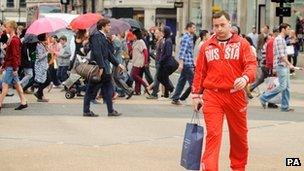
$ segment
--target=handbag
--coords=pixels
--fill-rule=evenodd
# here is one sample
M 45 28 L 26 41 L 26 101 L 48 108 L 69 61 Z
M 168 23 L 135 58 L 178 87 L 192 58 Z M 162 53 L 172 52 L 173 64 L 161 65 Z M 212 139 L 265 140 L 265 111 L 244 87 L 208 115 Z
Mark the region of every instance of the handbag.
M 199 114 L 198 112 L 194 112 L 192 116 L 191 122 L 186 124 L 186 128 L 184 138 L 182 149 L 181 160 L 180 165 L 184 167 L 185 169 L 190 170 L 198 170 L 200 169 L 201 157 L 203 143 L 204 133 L 204 129 L 200 124 L 199 118 Z
M 75 69 L 76 73 L 88 80 L 92 82 L 99 82 L 101 81 L 101 77 L 103 73 L 103 69 L 100 69 L 98 65 L 97 64 L 93 62 L 94 63 L 81 63 L 75 67 Z
M 272 91 L 280 85 L 278 77 L 270 77 L 269 76 L 267 85 L 266 90 L 265 92 L 269 92 Z M 282 99 L 282 94 L 280 93 L 274 97 L 267 102 L 275 104 L 280 104 Z

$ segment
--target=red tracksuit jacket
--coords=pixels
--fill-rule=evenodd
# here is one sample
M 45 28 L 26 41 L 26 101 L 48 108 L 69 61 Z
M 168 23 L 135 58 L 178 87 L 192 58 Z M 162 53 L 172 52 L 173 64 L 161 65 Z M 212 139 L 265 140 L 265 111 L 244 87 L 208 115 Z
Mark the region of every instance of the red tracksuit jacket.
M 250 44 L 246 40 L 235 34 L 234 33 L 223 49 L 214 35 L 207 41 L 203 44 L 201 48 L 197 58 L 195 71 L 192 88 L 192 94 L 202 94 L 204 89 L 221 89 L 228 90 L 233 89 L 234 82 L 236 78 L 243 76 L 247 76 L 249 78 L 249 82 L 253 82 L 255 78 L 256 73 L 257 63 L 256 58 L 251 50 Z

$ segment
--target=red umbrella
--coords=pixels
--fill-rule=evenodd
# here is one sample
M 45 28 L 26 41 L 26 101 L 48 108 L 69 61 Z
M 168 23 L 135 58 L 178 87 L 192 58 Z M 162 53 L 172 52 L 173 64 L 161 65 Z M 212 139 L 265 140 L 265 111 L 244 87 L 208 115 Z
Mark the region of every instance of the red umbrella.
M 80 15 L 74 19 L 72 21 L 69 26 L 70 26 L 71 29 L 85 29 L 89 28 L 93 25 L 96 24 L 99 20 L 103 18 L 100 14 L 92 13 L 85 13 L 87 14 Z

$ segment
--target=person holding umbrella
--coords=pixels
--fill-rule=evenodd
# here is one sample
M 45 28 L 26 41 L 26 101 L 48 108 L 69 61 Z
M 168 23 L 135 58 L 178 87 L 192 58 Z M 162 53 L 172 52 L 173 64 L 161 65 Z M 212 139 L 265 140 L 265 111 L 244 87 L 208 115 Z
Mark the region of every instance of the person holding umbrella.
M 21 45 L 21 42 L 17 35 L 16 36 L 17 25 L 15 21 L 9 21 L 5 23 L 5 29 L 7 34 L 9 34 L 9 40 L 7 41 L 6 48 L 6 54 L 4 58 L 4 62 L 0 69 L 0 73 L 4 71 L 2 82 L 2 93 L 0 97 L 0 112 L 1 110 L 2 104 L 4 99 L 8 92 L 9 88 L 10 85 L 14 85 L 19 96 L 21 103 L 15 110 L 21 110 L 28 107 L 23 91 L 22 87 L 19 82 L 18 74 L 18 70 L 20 65 Z
M 97 31 L 92 34 L 89 39 L 91 52 L 91 60 L 96 62 L 100 69 L 104 69 L 101 78 L 101 82 L 96 83 L 91 81 L 90 80 L 87 88 L 84 99 L 83 112 L 83 117 L 95 117 L 99 116 L 94 113 L 94 112 L 90 110 L 90 102 L 95 99 L 97 92 L 97 88 L 101 87 L 102 94 L 103 98 L 107 105 L 108 115 L 109 117 L 114 116 L 118 116 L 122 115 L 113 108 L 112 96 L 114 91 L 112 81 L 110 67 L 110 61 L 115 67 L 119 67 L 124 70 L 126 68 L 117 61 L 115 59 L 110 51 L 108 42 L 106 36 L 106 34 L 110 32 L 111 26 L 109 19 L 100 19 L 97 24 Z
M 49 51 L 47 47 L 46 34 L 45 33 L 38 35 L 39 44 L 38 42 L 37 46 L 37 56 L 36 58 L 34 70 L 35 70 L 35 82 L 38 83 L 38 89 L 36 93 L 34 93 L 35 97 L 36 97 L 38 102 L 48 102 L 49 100 L 44 97 L 44 95 L 43 90 L 51 83 L 51 79 L 50 74 L 48 70 L 49 65 L 48 64 Z

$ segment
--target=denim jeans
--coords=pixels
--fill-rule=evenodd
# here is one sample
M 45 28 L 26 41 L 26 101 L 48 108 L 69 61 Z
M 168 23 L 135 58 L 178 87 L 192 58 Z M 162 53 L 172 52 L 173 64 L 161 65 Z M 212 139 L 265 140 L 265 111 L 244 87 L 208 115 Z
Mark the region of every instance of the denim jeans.
M 2 78 L 2 82 L 7 84 L 9 85 L 13 85 L 20 82 L 18 76 L 14 76 L 13 73 L 14 71 L 12 67 L 7 67 L 6 69 L 5 67 Z
M 194 69 L 193 67 L 185 66 L 184 66 L 178 81 L 178 83 L 175 90 L 173 97 L 172 95 L 172 100 L 176 101 L 180 99 L 180 95 L 181 95 L 183 90 L 186 83 L 187 81 L 189 85 L 191 88 L 194 74 Z
M 288 67 L 278 66 L 277 65 L 276 70 L 279 81 L 279 86 L 274 89 L 271 91 L 264 93 L 260 98 L 261 101 L 265 103 L 266 102 L 278 95 L 280 93 L 282 93 L 281 108 L 282 110 L 287 109 L 289 108 L 290 92 L 290 80 L 289 69 Z
M 25 68 L 23 69 L 24 71 L 24 76 L 20 82 L 21 86 L 24 87 L 28 84 L 31 78 L 33 78 L 33 69 L 31 68 Z
M 155 67 L 156 72 L 154 77 L 153 88 L 153 93 L 152 91 L 151 95 L 156 97 L 158 96 L 159 86 L 160 82 L 158 81 L 157 77 L 159 73 L 159 70 L 160 66 L 159 62 L 156 62 Z

